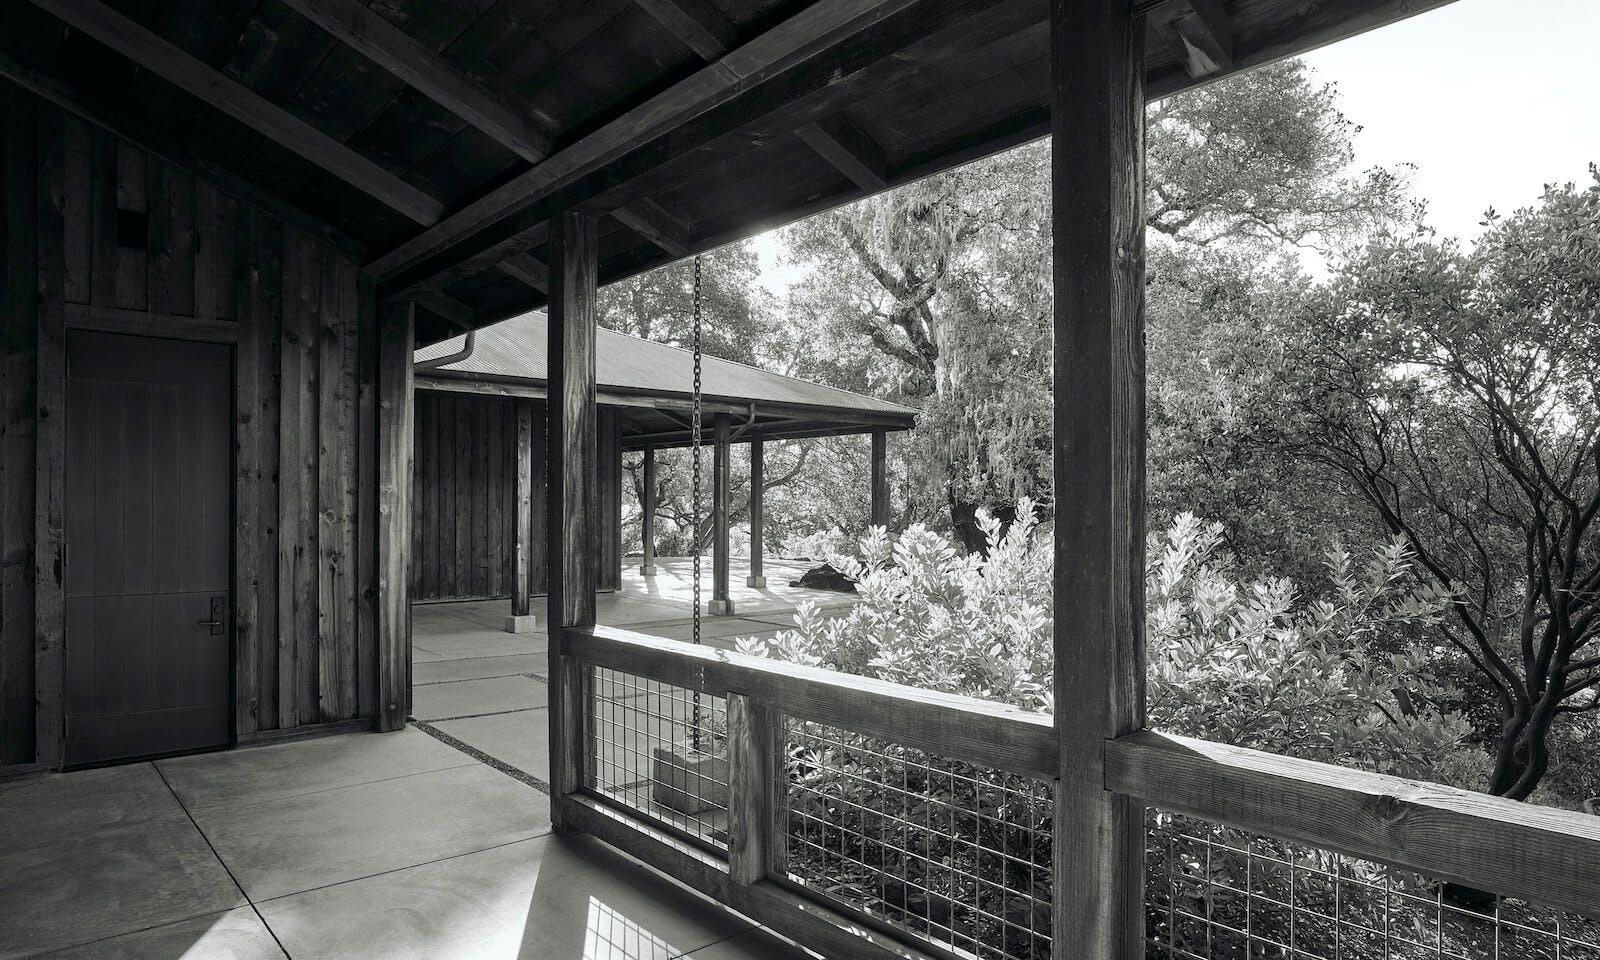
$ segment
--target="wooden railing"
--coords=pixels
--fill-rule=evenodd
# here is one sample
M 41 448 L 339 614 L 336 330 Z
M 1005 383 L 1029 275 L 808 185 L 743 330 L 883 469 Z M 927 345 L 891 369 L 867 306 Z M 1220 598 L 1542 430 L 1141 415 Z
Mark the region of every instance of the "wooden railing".
M 641 678 L 693 695 L 697 714 L 704 696 L 725 705 L 725 721 L 716 732 L 726 748 L 726 817 L 711 843 L 650 812 L 650 804 L 620 802 L 576 776 L 577 790 L 556 798 L 564 824 L 592 833 L 725 904 L 827 955 L 890 957 L 1000 955 L 998 950 L 967 949 L 961 938 L 930 934 L 800 882 L 785 859 L 788 835 L 784 739 L 790 723 L 813 722 L 985 772 L 1042 784 L 1040 797 L 1055 795 L 1056 749 L 1051 717 L 992 703 L 602 627 L 563 632 L 564 651 L 574 668 L 563 673 L 586 692 L 563 700 L 574 705 L 593 695 L 596 672 Z M 1105 742 L 1103 788 L 1161 811 L 1406 871 L 1600 921 L 1600 818 L 1145 730 Z M 569 719 L 579 753 L 593 743 L 580 704 Z

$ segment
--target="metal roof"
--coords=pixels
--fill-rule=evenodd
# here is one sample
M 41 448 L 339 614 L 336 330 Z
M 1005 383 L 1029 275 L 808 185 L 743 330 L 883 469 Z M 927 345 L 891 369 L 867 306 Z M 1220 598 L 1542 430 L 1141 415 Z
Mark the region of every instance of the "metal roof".
M 710 401 L 767 411 L 807 412 L 817 419 L 839 419 L 900 428 L 911 428 L 916 411 L 903 405 L 704 354 L 702 368 L 702 395 Z M 603 404 L 607 394 L 682 400 L 692 396 L 693 354 L 688 350 L 600 328 L 596 346 L 597 384 Z M 547 385 L 547 316 L 539 310 L 478 330 L 475 349 L 469 358 L 430 370 L 420 379 L 438 378 L 507 381 L 543 388 Z M 416 360 L 423 361 L 453 353 L 462 347 L 462 336 L 417 349 Z

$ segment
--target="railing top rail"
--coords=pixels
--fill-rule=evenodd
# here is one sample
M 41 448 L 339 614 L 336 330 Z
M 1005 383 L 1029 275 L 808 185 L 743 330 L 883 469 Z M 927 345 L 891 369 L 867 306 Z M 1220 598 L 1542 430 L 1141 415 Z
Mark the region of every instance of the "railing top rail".
M 1007 773 L 1052 780 L 1058 775 L 1052 716 L 999 703 L 727 651 L 605 626 L 563 632 L 563 651 L 579 660 L 714 695 L 745 694 L 791 716 L 889 740 L 900 745 Z
M 1106 789 L 1134 796 L 1162 809 L 1228 825 L 1594 917 L 1600 917 L 1600 817 L 1509 800 L 1440 785 L 1145 730 L 1107 742 Z
M 1503 799 L 1465 790 L 1146 730 L 1105 741 L 1105 788 L 1164 809 L 1600 919 L 1600 817 Z M 577 660 L 713 695 L 743 694 L 786 714 L 1007 773 L 1053 781 L 1058 772 L 1052 717 L 1003 704 L 747 655 L 608 627 L 566 631 L 563 649 Z

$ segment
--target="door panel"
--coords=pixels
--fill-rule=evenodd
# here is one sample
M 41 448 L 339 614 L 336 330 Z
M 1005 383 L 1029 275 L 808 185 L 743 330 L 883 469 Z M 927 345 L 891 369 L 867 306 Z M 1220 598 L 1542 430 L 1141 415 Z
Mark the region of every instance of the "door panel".
M 231 645 L 231 350 L 226 346 L 73 331 L 68 342 L 68 404 L 65 525 L 67 763 L 82 764 L 220 746 L 229 742 Z

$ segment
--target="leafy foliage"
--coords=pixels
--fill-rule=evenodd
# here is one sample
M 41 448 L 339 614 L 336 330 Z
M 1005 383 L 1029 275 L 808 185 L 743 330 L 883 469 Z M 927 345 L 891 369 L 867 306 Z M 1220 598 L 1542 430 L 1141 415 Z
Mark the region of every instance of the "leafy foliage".
M 1308 294 L 1292 328 L 1283 382 L 1280 447 L 1342 480 L 1392 535 L 1403 539 L 1427 575 L 1453 596 L 1439 630 L 1498 707 L 1497 729 L 1487 733 L 1497 756 L 1489 790 L 1523 800 L 1538 787 L 1550 765 L 1549 735 L 1563 720 L 1600 710 L 1600 429 L 1600 170 L 1589 187 L 1548 186 L 1539 205 L 1503 218 L 1491 215 L 1485 233 L 1471 251 L 1423 232 L 1377 238 L 1327 284 Z
M 1390 542 L 1360 561 L 1338 545 L 1326 551 L 1324 582 L 1309 590 L 1278 576 L 1242 582 L 1220 554 L 1221 526 L 1184 514 L 1152 546 L 1147 574 L 1148 710 L 1153 725 L 1192 736 L 1409 776 L 1456 782 L 1482 769 L 1481 755 L 1466 745 L 1472 728 L 1449 704 L 1460 695 L 1438 674 L 1432 651 L 1416 641 L 1443 616 L 1449 593 L 1415 576 L 1414 560 L 1403 543 Z M 829 561 L 857 581 L 860 602 L 840 615 L 827 617 L 813 604 L 800 607 L 792 630 L 740 644 L 743 651 L 1048 711 L 1052 707 L 1051 551 L 1031 503 L 1022 502 L 1016 521 L 1007 528 L 985 512 L 978 517 L 989 547 L 983 554 L 965 554 L 944 536 L 917 525 L 894 537 L 877 527 L 859 541 L 859 556 L 836 556 Z

